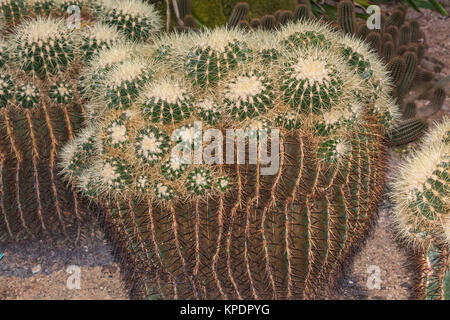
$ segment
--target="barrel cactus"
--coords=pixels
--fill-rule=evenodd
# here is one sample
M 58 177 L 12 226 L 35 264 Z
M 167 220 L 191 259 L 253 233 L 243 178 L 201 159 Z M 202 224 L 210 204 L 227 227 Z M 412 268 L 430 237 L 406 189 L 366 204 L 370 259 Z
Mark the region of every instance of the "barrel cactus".
M 98 7 L 99 7 L 98 14 L 101 21 L 114 27 L 132 41 L 141 42 L 148 42 L 161 28 L 162 24 L 158 13 L 152 5 L 140 0 L 100 0 Z
M 85 108 L 96 110 L 90 126 L 64 147 L 61 159 L 62 174 L 83 195 L 103 208 L 108 229 L 118 248 L 121 260 L 132 266 L 131 291 L 133 297 L 151 299 L 178 299 L 189 298 L 212 299 L 292 299 L 320 297 L 333 282 L 346 258 L 358 244 L 372 223 L 384 180 L 385 152 L 385 135 L 398 119 L 397 107 L 389 97 L 390 82 L 380 62 L 363 43 L 312 22 L 301 22 L 288 25 L 276 32 L 266 31 L 247 33 L 234 29 L 219 28 L 198 33 L 166 35 L 153 45 L 137 51 L 129 58 L 115 64 L 102 74 L 101 85 Z M 349 49 L 364 62 L 364 68 L 355 68 L 355 62 L 344 55 Z M 289 46 L 287 39 L 311 39 L 308 45 Z M 233 128 L 235 135 L 226 135 Z
M 419 275 L 416 290 L 417 298 L 424 299 L 450 299 L 450 262 L 449 258 L 450 240 L 450 205 L 449 198 L 450 168 L 450 118 L 444 118 L 444 120 L 422 139 L 420 149 L 406 160 L 392 182 L 392 188 L 391 197 L 394 203 L 393 211 L 397 229 L 399 234 L 406 244 L 413 248 L 417 253 L 419 266 L 418 271 Z

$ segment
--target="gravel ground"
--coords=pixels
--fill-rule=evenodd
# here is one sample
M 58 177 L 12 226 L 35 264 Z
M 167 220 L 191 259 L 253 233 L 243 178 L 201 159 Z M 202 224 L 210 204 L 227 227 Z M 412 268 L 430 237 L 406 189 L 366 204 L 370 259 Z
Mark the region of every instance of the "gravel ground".
M 32 242 L 25 244 L 0 245 L 0 253 L 6 253 L 0 263 L 0 300 L 5 299 L 127 299 L 127 294 L 120 276 L 120 271 L 111 254 L 112 250 L 105 240 L 101 228 L 95 226 L 87 237 L 76 246 L 68 248 L 66 243 L 58 238 L 44 242 Z M 336 299 L 411 299 L 412 275 L 409 271 L 407 251 L 397 244 L 389 226 L 392 222 L 389 213 L 389 204 L 385 201 L 380 207 L 378 221 L 363 247 L 354 257 L 353 262 L 348 266 L 337 290 L 329 298 Z M 437 76 L 438 80 L 450 74 L 450 35 L 448 31 L 450 27 L 449 19 L 444 19 L 436 13 L 427 10 L 421 15 L 409 9 L 409 17 L 418 20 L 425 34 L 427 43 L 430 48 L 428 54 L 444 64 Z M 69 289 L 67 284 L 74 275 L 67 272 L 69 266 L 80 266 L 80 289 Z M 441 111 L 428 118 L 431 124 L 432 120 L 439 119 L 445 114 L 449 114 L 450 97 L 447 97 L 444 107 Z M 427 100 L 417 101 L 418 108 L 426 106 Z M 392 154 L 393 165 L 398 162 L 399 155 Z M 450 93 L 450 82 L 446 87 Z M 420 87 L 415 91 L 420 92 Z M 448 6 L 449 1 L 445 0 Z
M 84 236 L 77 245 L 69 244 L 63 239 L 54 238 L 43 241 L 38 241 L 22 243 L 0 244 L 0 252 L 5 254 L 0 263 L 0 300 L 7 299 L 27 300 L 32 299 L 53 299 L 70 300 L 85 299 L 90 300 L 127 299 L 127 293 L 121 280 L 119 266 L 113 261 L 112 248 L 106 241 L 99 225 L 95 224 L 94 226 L 86 226 Z

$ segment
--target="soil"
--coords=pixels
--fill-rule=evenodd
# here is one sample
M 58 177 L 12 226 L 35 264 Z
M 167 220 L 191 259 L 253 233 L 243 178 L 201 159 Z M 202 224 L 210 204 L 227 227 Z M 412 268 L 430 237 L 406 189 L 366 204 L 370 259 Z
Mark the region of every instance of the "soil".
M 119 266 L 114 262 L 112 249 L 105 239 L 100 227 L 95 226 L 90 237 L 69 248 L 61 239 L 53 239 L 46 242 L 34 242 L 23 244 L 0 245 L 0 253 L 6 254 L 0 261 L 0 299 L 87 299 L 91 300 L 116 299 L 127 299 L 128 295 L 121 279 Z M 408 252 L 397 243 L 390 227 L 391 221 L 389 202 L 385 199 L 380 206 L 378 220 L 372 232 L 359 252 L 355 254 L 353 261 L 347 268 L 337 290 L 329 297 L 332 299 L 408 299 L 412 298 L 413 278 L 410 268 Z M 409 17 L 419 21 L 429 47 L 428 52 L 432 65 L 440 65 L 440 70 L 437 74 L 437 80 L 444 78 L 450 74 L 450 33 L 450 19 L 441 17 L 438 13 L 424 9 L 421 15 L 409 9 Z M 70 289 L 70 280 L 73 275 L 67 272 L 70 266 L 80 266 L 80 289 Z M 430 123 L 450 113 L 450 99 L 448 96 L 441 111 L 426 118 Z M 394 169 L 401 156 L 393 151 L 391 165 Z M 428 103 L 426 99 L 416 101 L 420 115 L 424 106 Z M 413 95 L 421 92 L 422 87 L 417 87 Z M 450 81 L 446 86 L 447 92 L 450 92 Z M 447 10 L 450 2 L 446 0 Z M 408 148 L 414 148 L 413 144 Z

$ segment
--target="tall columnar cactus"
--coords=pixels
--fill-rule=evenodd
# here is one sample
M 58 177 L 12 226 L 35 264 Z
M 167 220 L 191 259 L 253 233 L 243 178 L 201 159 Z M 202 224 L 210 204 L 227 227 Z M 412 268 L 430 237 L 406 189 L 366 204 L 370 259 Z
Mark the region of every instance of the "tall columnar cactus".
M 346 258 L 361 240 L 371 224 L 382 189 L 385 163 L 384 135 L 398 119 L 397 107 L 389 97 L 390 83 L 380 62 L 363 43 L 313 22 L 301 22 L 273 31 L 244 32 L 222 28 L 198 33 L 168 35 L 106 72 L 104 82 L 86 107 L 95 109 L 98 115 L 88 128 L 64 147 L 61 165 L 63 174 L 78 191 L 102 206 L 109 231 L 123 260 L 131 263 L 133 276 L 132 296 L 140 298 L 175 299 L 190 298 L 292 299 L 319 297 L 334 280 Z M 249 160 L 250 151 L 240 152 L 233 142 L 243 139 L 245 148 L 250 147 L 243 134 L 219 138 L 228 129 L 242 129 L 249 137 L 258 138 L 263 152 Z M 264 150 L 270 146 L 274 171 L 265 173 Z M 178 151 L 193 148 L 194 162 L 185 162 L 193 154 Z M 234 161 L 222 162 L 229 156 Z
M 351 34 L 355 34 L 356 30 L 356 20 L 354 6 L 352 2 L 350 1 L 340 1 L 337 7 L 337 22 L 344 32 Z
M 413 248 L 417 252 L 419 268 L 416 289 L 417 299 L 450 299 L 450 262 L 449 258 L 450 240 L 450 192 L 449 188 L 450 182 L 450 118 L 445 118 L 422 140 L 420 149 L 405 161 L 393 180 L 391 196 L 394 203 L 393 213 L 399 234 L 406 244 Z
M 236 5 L 233 10 L 228 21 L 227 25 L 231 27 L 236 27 L 241 20 L 246 20 L 248 15 L 249 9 L 249 4 L 245 2 L 241 2 L 237 4 Z
M 27 14 L 27 9 L 28 5 L 26 0 L 0 0 L 0 16 L 5 19 L 5 22 L 9 24 L 15 24 L 22 20 Z

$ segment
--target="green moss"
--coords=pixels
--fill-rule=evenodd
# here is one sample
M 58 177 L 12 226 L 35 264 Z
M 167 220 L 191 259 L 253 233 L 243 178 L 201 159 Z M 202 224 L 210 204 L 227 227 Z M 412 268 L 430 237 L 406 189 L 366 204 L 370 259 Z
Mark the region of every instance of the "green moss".
M 227 17 L 224 13 L 222 5 L 222 1 L 218 0 L 198 1 L 192 1 L 192 5 L 191 9 L 194 16 L 203 24 L 208 27 L 212 27 L 216 26 L 223 25 L 227 22 Z
M 224 25 L 227 21 L 235 5 L 243 0 L 210 0 L 206 1 L 202 0 L 192 0 L 192 12 L 195 17 L 208 27 L 212 27 L 220 25 Z M 294 10 L 297 4 L 297 0 L 279 0 L 275 1 L 271 0 L 246 0 L 250 7 L 249 15 L 249 19 L 256 18 L 260 18 L 266 14 L 272 14 L 276 11 L 281 9 L 290 10 Z

